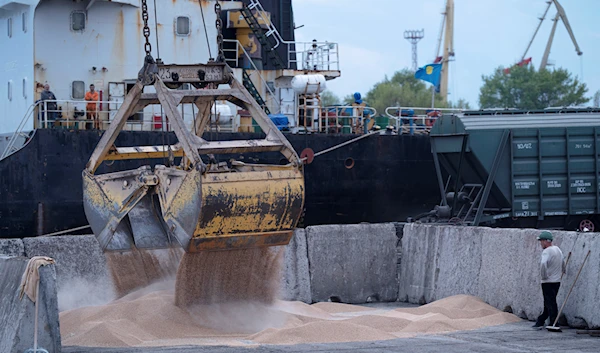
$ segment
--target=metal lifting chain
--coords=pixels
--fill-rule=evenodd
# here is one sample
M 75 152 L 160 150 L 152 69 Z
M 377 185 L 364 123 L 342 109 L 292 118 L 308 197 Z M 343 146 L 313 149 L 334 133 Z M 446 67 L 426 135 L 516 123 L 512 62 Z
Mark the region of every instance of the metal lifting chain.
M 219 0 L 217 0 L 215 4 L 216 21 L 215 24 L 217 32 L 217 39 L 218 51 L 217 62 L 222 62 L 226 59 L 225 58 L 223 50 L 223 37 L 222 30 L 223 24 L 221 18 L 221 6 L 219 2 Z
M 146 56 L 150 56 L 151 54 L 151 45 L 149 41 L 150 32 L 150 28 L 148 26 L 148 19 L 149 19 L 147 3 L 146 0 L 142 0 L 142 17 L 144 24 L 143 30 L 143 34 L 145 38 L 145 44 L 144 48 L 145 50 Z
M 144 61 L 144 65 L 138 74 L 138 80 L 144 84 L 145 86 L 153 84 L 155 80 L 155 75 L 158 71 L 158 69 L 155 60 L 152 58 L 151 53 L 152 48 L 149 39 L 150 33 L 150 29 L 148 26 L 148 9 L 146 0 L 141 0 L 142 6 L 142 18 L 144 22 L 143 33 L 146 41 L 144 47 L 146 55 Z

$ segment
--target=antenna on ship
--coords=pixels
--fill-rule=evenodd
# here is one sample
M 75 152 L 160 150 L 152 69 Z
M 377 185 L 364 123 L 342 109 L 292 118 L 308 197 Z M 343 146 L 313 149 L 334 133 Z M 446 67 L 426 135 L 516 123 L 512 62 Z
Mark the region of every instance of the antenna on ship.
M 404 38 L 409 41 L 412 45 L 412 69 L 415 73 L 416 72 L 418 68 L 417 49 L 417 44 L 424 36 L 424 29 L 420 30 L 406 30 L 404 33 Z

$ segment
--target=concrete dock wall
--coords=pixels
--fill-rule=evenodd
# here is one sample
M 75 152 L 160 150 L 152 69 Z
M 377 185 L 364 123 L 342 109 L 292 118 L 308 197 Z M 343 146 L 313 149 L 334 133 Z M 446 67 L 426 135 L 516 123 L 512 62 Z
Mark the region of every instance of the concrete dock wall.
M 34 339 L 35 305 L 25 294 L 21 300 L 18 294 L 22 276 L 29 260 L 23 257 L 0 257 L 0 352 L 12 352 L 21 353 L 33 347 Z M 39 287 L 38 320 L 38 348 L 43 348 L 52 353 L 61 353 L 61 341 L 59 323 L 59 316 L 57 300 L 56 273 L 54 265 L 39 267 L 40 282 Z
M 280 297 L 282 300 L 297 301 L 301 301 L 307 303 L 311 303 L 311 288 L 307 250 L 307 242 L 305 229 L 296 229 L 293 238 L 285 248 L 283 268 Z
M 335 225 L 314 226 L 296 230 L 291 242 L 285 248 L 280 296 L 283 300 L 302 301 L 308 303 L 331 300 L 337 300 L 348 303 L 364 303 L 368 301 L 396 301 L 398 293 L 398 274 L 399 239 L 402 229 L 389 224 Z M 75 287 L 79 293 L 88 289 L 91 295 L 97 292 L 105 292 L 111 281 L 105 258 L 93 234 L 73 236 L 41 237 L 21 239 L 9 239 L 0 241 L 0 253 L 20 254 L 29 257 L 40 255 L 49 256 L 55 259 L 59 292 L 66 288 L 72 292 Z M 59 303 L 62 310 L 85 304 L 59 294 Z
M 23 241 L 20 239 L 0 239 L 0 256 L 3 255 L 9 257 L 14 257 L 25 256 Z
M 102 304 L 115 297 L 112 280 L 109 274 L 106 259 L 94 235 L 71 235 L 69 236 L 41 237 L 27 238 L 23 239 L 25 256 L 29 258 L 35 256 L 48 256 L 54 259 L 56 263 L 56 272 L 58 291 L 58 303 L 60 311 L 67 310 L 83 306 Z
M 370 301 L 405 301 L 424 304 L 453 295 L 466 294 L 477 296 L 499 309 L 512 312 L 523 318 L 534 320 L 544 307 L 539 277 L 539 263 L 542 250 L 536 238 L 539 230 L 501 229 L 411 224 L 403 225 L 388 223 L 382 224 L 338 225 L 315 226 L 296 230 L 293 239 L 285 249 L 280 297 L 285 300 L 296 300 L 308 303 L 331 300 L 358 304 Z M 561 305 L 588 250 L 592 252 L 564 310 L 568 323 L 577 327 L 600 327 L 600 238 L 597 234 L 555 231 L 555 242 L 565 254 L 573 253 L 557 299 Z M 83 278 L 87 281 L 103 283 L 109 277 L 105 259 L 93 236 L 65 236 L 61 237 L 0 241 L 0 253 L 50 256 L 56 259 L 59 290 L 75 278 Z
M 402 259 L 399 276 L 399 300 L 414 303 L 428 303 L 451 295 L 462 294 L 475 295 L 499 309 L 510 311 L 523 318 L 534 320 L 544 308 L 539 276 L 539 263 L 542 250 L 536 237 L 540 230 L 530 229 L 497 229 L 477 227 L 436 226 L 413 224 L 407 224 L 404 228 L 402 242 Z M 600 327 L 600 238 L 598 234 L 554 231 L 554 244 L 560 247 L 566 257 L 571 250 L 572 255 L 558 295 L 559 308 L 564 300 L 589 249 L 591 253 L 563 312 L 571 326 Z
M 397 242 L 396 229 L 392 223 L 379 224 L 337 225 L 311 226 L 306 228 L 306 232 L 310 278 L 310 285 L 312 302 L 326 301 L 330 300 L 348 303 L 364 303 L 370 301 L 395 301 L 397 297 L 397 261 L 396 246 Z
M 108 271 L 106 263 L 106 259 L 96 239 L 93 235 L 79 235 L 73 236 L 37 237 L 23 239 L 25 254 L 26 257 L 40 256 L 47 256 L 51 257 L 55 260 L 57 268 L 57 277 L 60 288 L 74 279 L 82 279 L 90 283 L 100 282 L 105 281 L 108 277 Z

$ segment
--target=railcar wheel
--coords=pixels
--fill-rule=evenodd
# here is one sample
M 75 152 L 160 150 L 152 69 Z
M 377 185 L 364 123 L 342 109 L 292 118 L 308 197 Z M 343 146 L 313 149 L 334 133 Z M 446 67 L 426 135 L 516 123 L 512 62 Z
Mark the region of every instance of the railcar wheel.
M 581 221 L 579 226 L 579 230 L 583 232 L 594 232 L 595 230 L 595 225 L 592 221 L 588 219 L 585 219 Z

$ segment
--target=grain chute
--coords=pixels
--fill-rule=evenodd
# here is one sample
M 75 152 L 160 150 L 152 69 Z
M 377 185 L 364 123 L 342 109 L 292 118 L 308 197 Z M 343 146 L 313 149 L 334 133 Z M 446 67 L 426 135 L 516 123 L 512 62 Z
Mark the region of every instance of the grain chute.
M 301 160 L 285 137 L 276 127 L 244 87 L 233 76 L 228 66 L 221 62 L 193 65 L 162 65 L 147 56 L 137 82 L 128 93 L 109 128 L 102 136 L 83 172 L 84 209 L 90 225 L 103 250 L 124 250 L 133 248 L 160 248 L 179 245 L 187 252 L 236 249 L 287 244 L 300 217 L 304 202 L 304 179 Z M 152 104 L 160 104 L 165 112 L 178 141 L 175 145 L 123 147 L 115 147 L 114 142 L 130 116 Z M 226 100 L 248 110 L 267 137 L 260 140 L 205 141 L 201 136 L 211 117 L 211 106 L 217 100 Z M 289 163 L 282 165 L 249 164 L 233 160 L 226 168 L 220 168 L 211 157 L 215 155 L 273 151 L 282 153 Z M 103 161 L 155 158 L 158 162 L 167 153 L 181 161 L 176 165 L 147 165 L 131 170 L 95 175 L 97 169 Z M 176 106 L 185 103 L 192 103 L 199 109 L 191 132 L 187 129 Z M 180 90 L 171 89 L 186 83 L 201 89 Z M 156 93 L 142 93 L 144 86 L 154 86 Z M 214 89 L 220 84 L 229 84 L 229 89 Z

